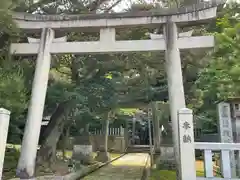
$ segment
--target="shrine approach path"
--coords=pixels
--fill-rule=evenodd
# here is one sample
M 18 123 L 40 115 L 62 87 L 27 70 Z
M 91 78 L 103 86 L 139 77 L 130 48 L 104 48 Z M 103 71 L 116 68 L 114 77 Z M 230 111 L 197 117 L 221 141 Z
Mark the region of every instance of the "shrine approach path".
M 150 166 L 150 161 L 149 154 L 145 153 L 129 153 L 115 161 L 112 162 L 96 171 L 81 179 L 86 180 L 141 180 L 144 172 L 145 168 Z

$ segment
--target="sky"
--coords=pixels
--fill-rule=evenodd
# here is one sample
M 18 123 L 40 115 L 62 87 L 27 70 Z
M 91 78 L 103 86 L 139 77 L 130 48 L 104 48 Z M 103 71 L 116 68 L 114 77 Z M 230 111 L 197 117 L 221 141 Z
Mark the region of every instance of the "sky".
M 124 9 L 128 8 L 130 6 L 131 2 L 130 1 L 132 0 L 122 0 L 118 5 L 113 8 L 114 10 L 114 11 L 118 12 L 123 10 Z
M 122 0 L 117 6 L 113 8 L 115 10 L 113 11 L 119 12 L 125 9 L 130 7 L 132 5 L 130 4 L 136 3 L 139 1 L 137 0 Z M 148 3 L 156 1 L 157 0 L 143 0 L 147 3 Z
M 138 2 L 138 0 L 122 0 L 121 3 L 120 3 L 115 7 L 113 8 L 115 12 L 120 12 L 127 8 L 128 8 L 132 5 L 131 4 Z M 147 3 L 153 3 L 153 2 L 155 3 L 159 1 L 160 0 L 143 0 Z M 226 0 L 226 4 L 227 3 L 235 2 L 240 3 L 240 0 Z M 210 1 L 208 0 L 203 0 L 206 1 Z

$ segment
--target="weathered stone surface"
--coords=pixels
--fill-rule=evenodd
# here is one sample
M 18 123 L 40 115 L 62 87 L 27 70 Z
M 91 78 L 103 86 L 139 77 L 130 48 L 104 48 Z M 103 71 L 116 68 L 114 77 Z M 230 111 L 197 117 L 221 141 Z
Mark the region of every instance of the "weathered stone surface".
M 92 145 L 74 145 L 73 153 L 75 154 L 80 153 L 85 154 L 83 155 L 88 155 L 92 153 L 93 152 L 92 147 Z
M 174 148 L 170 146 L 168 147 L 162 147 L 160 148 L 161 152 L 161 159 L 174 159 Z
M 161 147 L 161 154 L 156 160 L 156 164 L 158 169 L 167 170 L 175 170 L 176 168 L 176 164 L 174 154 L 174 148 L 170 146 L 168 147 Z
M 92 149 L 92 145 L 75 145 L 74 147 L 72 159 L 76 161 L 78 161 L 82 163 L 83 164 L 93 164 L 94 162 L 93 152 Z

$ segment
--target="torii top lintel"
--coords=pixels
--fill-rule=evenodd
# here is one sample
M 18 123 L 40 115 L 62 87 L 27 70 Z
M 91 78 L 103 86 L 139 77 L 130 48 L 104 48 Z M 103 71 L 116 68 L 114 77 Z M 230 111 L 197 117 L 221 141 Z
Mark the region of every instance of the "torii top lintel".
M 150 11 L 131 12 L 125 13 L 115 13 L 89 14 L 67 15 L 43 15 L 23 13 L 14 13 L 13 16 L 14 20 L 18 23 L 19 28 L 27 30 L 38 30 L 44 28 L 62 29 L 67 30 L 67 29 L 72 30 L 72 28 L 84 29 L 85 28 L 89 29 L 90 28 L 96 29 L 109 27 L 118 28 L 116 27 L 141 26 L 159 26 L 159 24 L 163 24 L 170 20 L 177 23 L 201 22 L 205 22 L 205 21 L 216 17 L 216 11 L 218 5 L 223 4 L 222 0 L 219 2 L 209 2 L 201 3 L 196 5 L 174 9 L 170 8 L 161 9 Z

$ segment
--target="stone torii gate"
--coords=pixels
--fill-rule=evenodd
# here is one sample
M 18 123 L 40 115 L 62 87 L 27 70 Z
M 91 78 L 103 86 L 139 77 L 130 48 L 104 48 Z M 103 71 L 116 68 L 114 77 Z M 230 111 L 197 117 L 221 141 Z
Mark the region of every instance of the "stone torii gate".
M 177 114 L 178 110 L 185 107 L 185 101 L 182 76 L 180 50 L 202 48 L 209 48 L 214 46 L 214 37 L 210 36 L 191 37 L 179 36 L 178 27 L 182 27 L 189 24 L 206 23 L 211 19 L 216 17 L 216 12 L 218 3 L 203 3 L 190 7 L 186 7 L 178 9 L 161 9 L 156 12 L 145 11 L 141 12 L 120 13 L 108 14 L 64 15 L 42 15 L 15 13 L 13 17 L 15 21 L 20 28 L 31 36 L 32 33 L 41 32 L 41 40 L 29 38 L 29 43 L 15 43 L 11 44 L 11 53 L 15 55 L 32 55 L 37 54 L 37 63 L 33 83 L 32 92 L 27 119 L 22 146 L 21 155 L 19 160 L 17 173 L 20 178 L 34 178 L 35 162 L 39 137 L 44 106 L 52 54 L 61 54 L 70 53 L 74 54 L 89 53 L 110 53 L 148 51 L 160 51 L 165 52 L 167 77 L 173 132 L 173 138 L 177 167 L 180 168 L 179 154 L 178 125 Z M 125 28 L 135 26 L 153 27 L 159 28 L 162 24 L 164 28 L 164 33 L 162 38 L 154 38 L 147 40 L 126 40 L 115 41 L 115 30 L 118 28 Z M 75 31 L 73 30 L 82 31 L 91 30 L 100 31 L 100 41 L 75 42 L 67 42 L 66 39 L 55 39 L 55 32 L 62 31 Z

